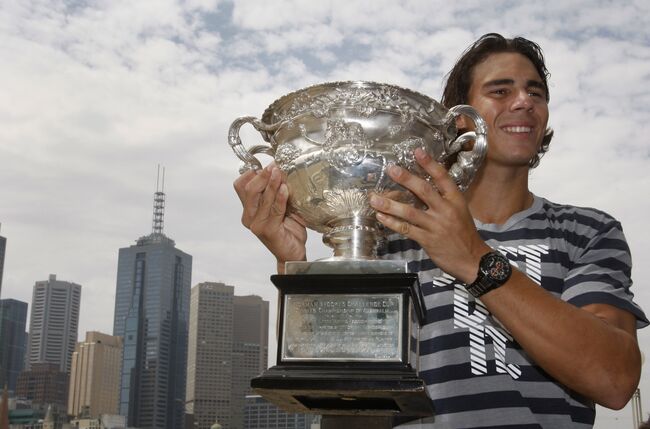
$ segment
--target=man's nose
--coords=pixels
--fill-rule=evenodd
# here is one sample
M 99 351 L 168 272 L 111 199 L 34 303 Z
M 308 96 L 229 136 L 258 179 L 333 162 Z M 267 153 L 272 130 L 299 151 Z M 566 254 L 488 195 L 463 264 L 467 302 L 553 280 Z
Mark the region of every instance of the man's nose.
M 522 89 L 515 92 L 513 101 L 511 106 L 513 110 L 517 110 L 521 109 L 528 110 L 532 110 L 534 104 L 529 93 L 526 89 Z

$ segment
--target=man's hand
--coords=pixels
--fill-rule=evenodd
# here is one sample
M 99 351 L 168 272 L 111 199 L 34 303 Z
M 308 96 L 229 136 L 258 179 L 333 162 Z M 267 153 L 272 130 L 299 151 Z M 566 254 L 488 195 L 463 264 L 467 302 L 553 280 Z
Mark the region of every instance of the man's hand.
M 284 267 L 284 262 L 305 260 L 306 256 L 305 246 L 307 234 L 304 224 L 298 216 L 287 216 L 288 189 L 286 183 L 283 183 L 281 171 L 272 163 L 261 171 L 249 171 L 241 175 L 234 183 L 234 187 L 243 206 L 242 223 L 246 228 L 250 229 L 271 252 L 276 257 L 278 264 L 278 271 L 282 274 Z
M 464 196 L 459 190 L 443 166 L 436 162 L 421 149 L 417 149 L 415 153 L 418 164 L 432 177 L 433 185 L 397 166 L 390 167 L 387 172 L 395 182 L 410 190 L 428 207 L 424 210 L 377 195 L 371 196 L 371 205 L 377 212 L 377 219 L 387 227 L 419 243 L 436 265 L 449 274 L 468 284 L 475 280 L 480 257 L 491 250 L 481 238 L 477 231 Z

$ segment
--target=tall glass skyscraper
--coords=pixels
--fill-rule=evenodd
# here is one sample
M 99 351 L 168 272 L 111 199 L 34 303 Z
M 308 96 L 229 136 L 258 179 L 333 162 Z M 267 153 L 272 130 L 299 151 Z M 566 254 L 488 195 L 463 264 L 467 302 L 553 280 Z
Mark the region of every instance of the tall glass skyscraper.
M 119 250 L 113 335 L 124 337 L 119 408 L 120 414 L 127 417 L 128 425 L 144 429 L 182 429 L 184 418 L 188 327 L 192 257 L 176 248 L 174 241 L 162 234 L 162 220 L 164 205 L 164 193 L 156 192 L 154 201 L 154 224 L 152 234 L 137 240 L 137 244 Z
M 15 391 L 17 379 L 24 366 L 24 359 L 27 340 L 27 333 L 25 332 L 28 304 L 24 302 L 12 299 L 4 299 L 0 301 L 0 386 L 8 386 L 9 390 Z

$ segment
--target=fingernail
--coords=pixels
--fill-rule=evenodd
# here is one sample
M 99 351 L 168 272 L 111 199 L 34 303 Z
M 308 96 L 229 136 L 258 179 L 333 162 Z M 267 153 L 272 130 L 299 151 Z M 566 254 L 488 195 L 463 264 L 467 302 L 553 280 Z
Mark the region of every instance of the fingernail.
M 284 183 L 280 186 L 279 190 L 279 194 L 284 197 L 288 196 L 288 188 L 286 184 Z
M 420 160 L 425 160 L 430 158 L 428 154 L 428 153 L 421 148 L 416 148 L 415 153 L 416 158 Z
M 271 171 L 271 179 L 277 179 L 279 177 L 280 173 L 278 168 L 273 168 Z
M 383 204 L 383 199 L 375 195 L 372 195 L 370 198 L 370 204 L 374 207 L 381 207 Z
M 395 177 L 399 177 L 401 176 L 403 172 L 402 168 L 398 166 L 393 164 L 394 165 L 390 165 L 388 170 L 389 174 L 390 174 Z

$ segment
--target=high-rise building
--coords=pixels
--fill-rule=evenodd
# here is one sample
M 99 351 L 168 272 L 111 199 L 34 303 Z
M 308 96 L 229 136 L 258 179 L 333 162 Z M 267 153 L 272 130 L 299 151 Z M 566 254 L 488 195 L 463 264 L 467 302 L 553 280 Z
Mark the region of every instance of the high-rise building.
M 1 295 L 3 279 L 4 264 L 6 248 L 6 238 L 2 236 L 0 236 L 0 297 L 3 295 Z M 0 229 L 1 227 L 1 222 L 0 224 Z
M 92 331 L 94 332 L 87 332 L 85 341 L 77 343 L 72 359 L 72 367 L 70 379 L 67 415 L 79 417 L 83 410 L 88 418 L 98 418 L 101 414 L 118 415 L 119 383 L 121 372 L 122 344 L 122 338 Z
M 209 429 L 214 422 L 218 421 L 224 429 L 232 429 L 231 420 L 232 378 L 233 365 L 240 364 L 232 361 L 233 339 L 233 307 L 234 287 L 220 283 L 200 283 L 192 288 L 191 294 L 187 381 L 187 409 L 194 417 L 194 421 L 198 429 Z
M 258 375 L 265 369 L 268 356 L 268 303 L 257 296 L 234 296 L 234 287 L 219 283 L 200 283 L 192 289 L 191 306 L 187 396 L 188 412 L 193 414 L 196 427 L 200 429 L 209 429 L 216 420 L 225 429 L 242 428 L 244 415 L 244 398 L 250 391 L 250 379 Z
M 235 428 L 243 427 L 245 396 L 253 393 L 250 384 L 251 379 L 259 375 L 267 368 L 268 356 L 268 333 L 269 303 L 258 296 L 252 295 L 248 296 L 234 296 L 233 351 L 233 361 L 237 362 L 233 369 L 233 405 L 232 420 Z
M 318 418 L 312 415 L 288 413 L 258 395 L 247 395 L 245 399 L 245 408 L 243 429 L 265 429 L 269 428 L 280 429 L 310 429 L 313 421 Z
M 23 369 L 27 336 L 25 330 L 27 315 L 28 303 L 12 299 L 0 300 L 0 386 L 4 387 L 7 384 L 9 391 L 15 391 L 18 376 Z
M 192 257 L 175 247 L 175 242 L 163 234 L 164 193 L 157 190 L 154 196 L 154 212 L 152 233 L 137 240 L 136 245 L 119 250 L 113 334 L 124 338 L 119 407 L 119 414 L 127 417 L 127 425 L 145 429 L 181 429 L 184 421 L 188 323 Z
M 36 282 L 33 289 L 27 356 L 28 370 L 34 363 L 49 363 L 57 365 L 61 371 L 70 374 L 71 360 L 78 334 L 78 326 L 81 292 L 81 285 L 56 279 L 56 275 L 51 274 L 48 280 Z

